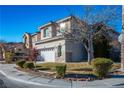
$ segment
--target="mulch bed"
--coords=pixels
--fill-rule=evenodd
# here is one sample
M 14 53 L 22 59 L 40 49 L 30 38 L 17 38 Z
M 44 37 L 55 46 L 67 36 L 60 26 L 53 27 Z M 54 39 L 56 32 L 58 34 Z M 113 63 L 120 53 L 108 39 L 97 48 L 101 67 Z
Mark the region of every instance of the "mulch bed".
M 92 81 L 97 79 L 95 78 L 64 78 L 64 80 L 71 81 Z
M 98 80 L 98 78 L 96 76 L 92 75 L 78 74 L 74 74 L 68 73 L 70 74 L 66 74 L 64 78 L 60 78 L 67 81 L 89 81 Z M 55 78 L 55 73 L 53 72 L 49 72 L 49 70 L 47 74 L 47 71 L 42 71 L 38 72 L 40 71 L 35 71 L 30 69 L 26 69 L 18 67 L 14 67 L 17 69 L 21 71 L 26 72 L 30 74 L 45 78 L 51 79 Z M 119 75 L 124 74 L 124 72 L 119 71 L 115 71 L 111 73 L 112 74 L 105 78 L 103 78 L 101 79 L 111 78 L 111 75 Z
M 111 72 L 111 74 L 116 75 L 124 74 L 124 72 L 118 71 L 113 71 L 115 72 Z
M 39 76 L 45 78 L 51 78 L 51 79 L 55 78 L 55 73 L 51 73 L 43 72 L 35 71 L 30 69 L 26 69 L 18 67 L 14 67 L 20 71 L 26 72 L 33 75 Z M 94 77 L 85 77 L 87 76 L 81 77 L 76 77 L 72 76 L 72 77 L 66 75 L 65 78 L 60 78 L 67 81 L 89 81 L 96 80 L 96 78 Z M 70 73 L 70 75 L 71 75 L 71 74 Z

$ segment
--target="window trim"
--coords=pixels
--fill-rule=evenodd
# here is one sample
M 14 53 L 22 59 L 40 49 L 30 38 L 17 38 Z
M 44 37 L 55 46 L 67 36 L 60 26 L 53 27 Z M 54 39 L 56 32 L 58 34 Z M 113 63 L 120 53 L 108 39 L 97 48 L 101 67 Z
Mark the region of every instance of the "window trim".
M 58 45 L 57 50 L 57 56 L 60 57 L 62 56 L 62 46 L 60 45 Z
M 43 37 L 46 38 L 44 37 L 49 37 L 49 28 L 45 28 L 43 31 Z M 47 33 L 47 31 L 48 31 L 48 32 Z

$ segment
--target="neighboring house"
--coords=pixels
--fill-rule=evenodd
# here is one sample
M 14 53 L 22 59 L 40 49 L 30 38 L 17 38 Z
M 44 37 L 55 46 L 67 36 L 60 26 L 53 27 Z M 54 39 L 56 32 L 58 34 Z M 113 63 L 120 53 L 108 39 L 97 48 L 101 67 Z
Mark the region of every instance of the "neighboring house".
M 71 20 L 73 20 L 73 16 L 70 16 L 63 19 L 59 20 L 55 22 L 50 22 L 46 24 L 39 27 L 39 31 L 35 33 L 31 34 L 30 33 L 26 33 L 23 35 L 23 39 L 25 47 L 28 49 L 34 48 L 38 50 L 39 51 L 39 55 L 37 59 L 37 60 L 49 62 L 69 62 L 86 61 L 87 59 L 87 53 L 83 45 L 83 43 L 79 42 L 75 42 L 74 40 L 63 37 L 62 33 L 60 32 L 66 31 L 70 32 L 72 31 L 71 27 L 74 26 L 72 27 L 79 25 L 76 23 L 72 23 L 75 22 Z M 115 33 L 116 37 L 120 34 L 113 32 L 113 29 L 111 34 L 114 35 Z
M 24 44 L 22 43 L 16 43 L 10 42 L 12 43 L 1 43 L 0 46 L 0 60 L 4 60 L 5 58 L 5 53 L 7 52 L 11 52 L 15 53 L 15 56 L 20 55 L 24 55 L 23 54 L 25 55 L 27 53 L 27 49 L 24 48 Z M 16 54 L 17 54 L 18 55 L 16 55 Z

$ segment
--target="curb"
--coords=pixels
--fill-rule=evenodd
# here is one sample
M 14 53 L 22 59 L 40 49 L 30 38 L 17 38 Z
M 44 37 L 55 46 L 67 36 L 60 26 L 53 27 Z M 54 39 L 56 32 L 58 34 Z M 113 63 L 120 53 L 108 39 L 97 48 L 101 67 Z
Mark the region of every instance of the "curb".
M 0 70 L 1 75 L 2 74 L 9 79 L 13 80 L 24 83 L 36 85 L 41 86 L 54 87 L 52 88 L 56 87 L 54 88 L 60 87 L 58 86 L 52 85 L 44 84 L 33 82 L 28 81 L 20 79 L 14 78 L 16 77 L 8 76 L 4 71 Z

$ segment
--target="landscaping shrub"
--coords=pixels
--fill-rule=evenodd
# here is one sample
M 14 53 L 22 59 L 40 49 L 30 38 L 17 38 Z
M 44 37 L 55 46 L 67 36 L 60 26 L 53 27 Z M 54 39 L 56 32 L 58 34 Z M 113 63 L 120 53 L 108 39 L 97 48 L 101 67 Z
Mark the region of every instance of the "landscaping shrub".
M 66 71 L 66 65 L 61 65 L 63 66 L 56 66 L 56 78 L 64 78 Z
M 5 52 L 5 59 L 6 63 L 11 63 L 13 61 L 14 53 L 10 52 Z
M 97 58 L 92 60 L 92 64 L 94 68 L 94 71 L 97 76 L 101 78 L 105 77 L 108 72 L 109 72 L 112 67 L 113 61 L 111 59 L 103 58 Z
M 17 65 L 22 68 L 24 67 L 22 66 L 26 63 L 25 62 L 24 60 L 19 60 L 21 61 L 17 61 L 16 64 Z
M 31 62 L 28 62 L 24 63 L 23 67 L 27 69 L 28 68 L 29 69 L 33 69 L 34 68 L 34 64 Z

